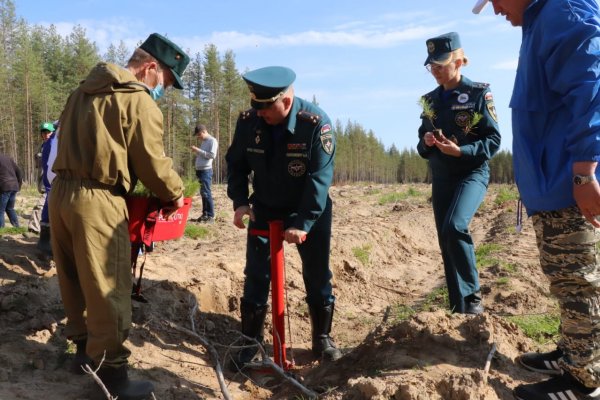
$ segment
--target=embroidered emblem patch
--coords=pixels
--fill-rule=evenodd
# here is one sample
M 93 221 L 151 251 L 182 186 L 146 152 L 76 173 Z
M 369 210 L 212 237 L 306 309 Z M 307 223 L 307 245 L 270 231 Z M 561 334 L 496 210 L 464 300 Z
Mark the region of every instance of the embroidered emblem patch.
M 428 41 L 427 44 L 427 48 L 429 53 L 433 53 L 435 49 L 435 47 L 434 42 L 430 41 Z
M 334 146 L 333 145 L 333 139 L 332 134 L 328 133 L 324 134 L 323 133 L 320 137 L 321 143 L 324 150 L 327 154 L 332 154 Z
M 497 123 L 498 121 L 497 115 L 494 103 L 495 102 L 491 101 L 486 103 L 486 106 L 489 113 L 495 122 Z
M 288 171 L 289 175 L 296 177 L 299 177 L 305 174 L 306 170 L 306 166 L 302 161 L 298 160 L 293 160 L 289 162 L 288 167 Z
M 470 113 L 465 111 L 460 111 L 462 112 L 458 112 L 455 116 L 455 122 L 458 126 L 463 127 L 467 125 L 470 118 Z
M 466 93 L 462 93 L 458 95 L 457 101 L 462 104 L 466 103 L 469 99 L 469 95 Z
M 485 101 L 489 101 L 493 100 L 493 96 L 491 92 L 487 92 L 484 97 Z
M 325 134 L 331 131 L 331 126 L 329 124 L 325 124 L 321 129 L 321 134 Z

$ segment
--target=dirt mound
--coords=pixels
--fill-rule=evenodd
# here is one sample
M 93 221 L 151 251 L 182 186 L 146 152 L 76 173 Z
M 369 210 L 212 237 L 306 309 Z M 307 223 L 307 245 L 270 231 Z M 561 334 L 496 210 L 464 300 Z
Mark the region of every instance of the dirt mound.
M 350 185 L 333 187 L 334 215 L 331 263 L 337 305 L 332 334 L 345 356 L 334 364 L 321 363 L 310 356 L 311 334 L 299 258 L 293 246 L 285 245 L 286 261 L 287 310 L 291 328 L 286 341 L 295 365 L 292 371 L 306 386 L 320 392 L 323 399 L 512 399 L 511 390 L 518 383 L 542 378 L 518 367 L 513 360 L 519 353 L 537 348 L 505 316 L 517 314 L 542 313 L 555 308 L 555 302 L 548 297 L 547 284 L 538 266 L 533 230 L 527 220 L 522 233 L 514 231 L 515 203 L 496 204 L 497 190 L 492 186 L 471 227 L 476 245 L 490 245 L 491 252 L 480 272 L 486 314 L 474 317 L 447 314 L 439 300 L 444 278 L 427 186 L 383 185 Z M 202 399 L 223 398 L 213 369 L 214 361 L 198 340 L 177 330 L 172 324 L 194 330 L 215 345 L 221 364 L 226 365 L 231 347 L 239 338 L 239 298 L 242 292 L 245 249 L 245 232 L 234 227 L 224 186 L 215 185 L 217 217 L 213 225 L 201 225 L 205 231 L 203 238 L 160 242 L 146 260 L 142 290 L 149 303 L 133 302 L 133 327 L 127 344 L 132 351 L 132 376 L 154 381 L 157 399 Z M 29 234 L 0 236 L 0 322 L 4 340 L 0 342 L 0 399 L 101 399 L 90 376 L 73 376 L 68 370 L 73 350 L 64 337 L 64 315 L 54 266 L 35 250 L 37 237 Z M 231 397 L 236 399 L 303 398 L 290 385 L 225 371 Z M 36 198 L 20 196 L 17 210 L 29 210 Z M 487 377 L 483 370 L 492 345 L 498 347 Z M 191 218 L 199 216 L 200 202 L 194 198 Z M 265 329 L 270 352 L 270 317 Z

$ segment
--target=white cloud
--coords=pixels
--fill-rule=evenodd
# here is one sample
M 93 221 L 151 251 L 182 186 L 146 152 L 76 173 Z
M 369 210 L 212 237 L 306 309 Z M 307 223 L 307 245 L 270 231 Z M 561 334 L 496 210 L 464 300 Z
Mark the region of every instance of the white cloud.
M 439 28 L 435 28 L 423 26 L 410 26 L 410 27 L 390 29 L 363 29 L 319 31 L 311 30 L 275 36 L 261 33 L 245 33 L 236 31 L 214 32 L 208 37 L 199 37 L 189 38 L 183 40 L 187 47 L 199 52 L 207 42 L 214 44 L 219 48 L 237 50 L 254 48 L 297 47 L 324 46 L 374 48 L 389 48 L 405 42 L 423 38 L 435 34 Z
M 518 65 L 518 59 L 512 59 L 514 60 L 509 60 L 501 62 L 491 66 L 492 69 L 497 70 L 516 70 Z

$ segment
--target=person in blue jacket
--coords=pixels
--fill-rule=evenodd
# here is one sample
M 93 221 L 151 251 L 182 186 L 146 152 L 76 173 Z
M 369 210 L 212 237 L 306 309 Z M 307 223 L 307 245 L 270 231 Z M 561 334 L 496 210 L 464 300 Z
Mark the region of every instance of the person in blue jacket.
M 456 313 L 479 314 L 484 311 L 476 263 L 473 240 L 469 232 L 469 224 L 486 193 L 490 176 L 488 162 L 497 151 L 501 141 L 493 99 L 488 84 L 473 82 L 461 74 L 461 68 L 469 63 L 462 48 L 459 36 L 455 31 L 426 40 L 428 54 L 424 64 L 431 73 L 439 86 L 422 97 L 420 102 L 424 110 L 421 115 L 422 123 L 418 131 L 419 141 L 417 147 L 419 154 L 428 160 L 432 176 L 432 204 L 447 286 L 451 311 Z
M 51 163 L 49 166 L 49 159 L 52 147 L 56 145 L 54 143 L 56 140 L 56 130 L 58 126 L 58 121 L 54 122 L 45 122 L 41 124 L 40 129 L 42 133 L 46 132 L 50 132 L 50 134 L 46 136 L 41 148 L 42 152 L 41 157 L 42 181 L 45 191 L 45 198 L 40 221 L 40 236 L 36 247 L 47 255 L 52 257 L 52 251 L 50 239 L 50 221 L 49 217 L 48 204 L 51 188 L 51 180 L 50 175 L 52 174 L 51 167 Z
M 522 26 L 522 41 L 514 87 L 510 103 L 513 125 L 513 154 L 515 177 L 527 214 L 531 216 L 537 240 L 542 270 L 550 282 L 550 291 L 557 298 L 561 313 L 561 337 L 556 350 L 546 353 L 530 353 L 520 356 L 520 362 L 525 368 L 557 376 L 541 382 L 516 386 L 514 396 L 520 400 L 545 399 L 600 399 L 600 261 L 598 248 L 600 204 L 597 164 L 600 158 L 600 16 L 598 1 L 593 0 L 492 0 L 494 12 L 505 17 L 514 26 Z M 473 11 L 479 13 L 487 1 L 480 0 Z
M 262 341 L 270 283 L 270 252 L 268 238 L 251 235 L 250 230 L 268 230 L 268 221 L 282 220 L 284 224 L 284 241 L 296 244 L 302 261 L 302 269 L 312 327 L 312 350 L 314 355 L 331 361 L 342 356 L 330 336 L 334 307 L 329 260 L 332 218 L 332 202 L 328 194 L 333 177 L 335 142 L 331 122 L 326 113 L 314 104 L 295 96 L 292 84 L 296 76 L 293 70 L 286 67 L 272 66 L 247 72 L 243 77 L 251 93 L 251 109 L 240 114 L 232 143 L 226 154 L 228 171 L 227 194 L 233 201 L 234 225 L 242 229 L 246 228 L 242 217 L 248 215 L 250 220 L 248 228 L 244 292 L 241 301 L 242 334 Z M 257 348 L 245 348 L 234 357 L 232 368 L 243 368 L 257 353 Z M 248 180 L 252 172 L 252 194 L 250 195 Z

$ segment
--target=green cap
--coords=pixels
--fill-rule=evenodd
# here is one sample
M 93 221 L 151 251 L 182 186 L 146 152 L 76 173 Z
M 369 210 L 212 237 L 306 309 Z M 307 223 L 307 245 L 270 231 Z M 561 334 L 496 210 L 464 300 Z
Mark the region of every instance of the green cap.
M 181 78 L 190 60 L 189 56 L 178 46 L 168 39 L 157 33 L 152 33 L 140 47 L 143 50 L 151 55 L 169 68 L 175 78 L 174 88 L 183 89 L 183 83 Z
M 451 52 L 461 48 L 460 38 L 457 32 L 451 32 L 446 34 L 431 38 L 426 41 L 428 56 L 425 61 L 424 65 L 435 63 L 441 64 L 446 62 L 449 58 Z
M 45 122 L 40 125 L 40 132 L 43 131 L 45 131 L 54 132 L 55 130 L 54 124 L 51 122 Z
M 280 66 L 269 66 L 247 72 L 242 77 L 246 82 L 251 93 L 251 106 L 255 109 L 263 109 L 268 107 L 285 93 L 289 87 L 294 81 L 296 77 L 295 72 L 289 68 Z

